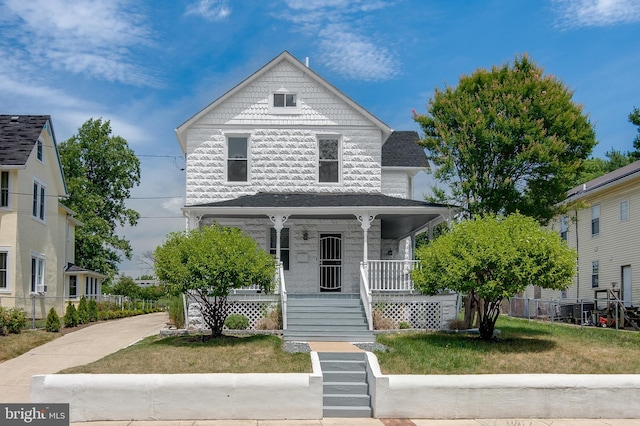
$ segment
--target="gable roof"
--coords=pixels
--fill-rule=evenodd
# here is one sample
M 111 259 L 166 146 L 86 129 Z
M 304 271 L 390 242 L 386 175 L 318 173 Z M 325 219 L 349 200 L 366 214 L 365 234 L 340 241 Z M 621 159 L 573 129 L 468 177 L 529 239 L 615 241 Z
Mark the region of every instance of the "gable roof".
M 623 183 L 629 180 L 640 176 L 640 160 L 632 163 L 611 172 L 575 187 L 568 192 L 566 201 L 572 201 L 610 187 L 617 184 Z
M 183 151 L 186 152 L 186 131 L 190 126 L 212 110 L 244 88 L 259 78 L 282 61 L 287 61 L 332 93 L 338 98 L 356 110 L 369 120 L 381 130 L 383 134 L 383 143 L 393 130 L 387 125 L 358 104 L 322 77 L 297 59 L 287 51 L 283 52 L 247 78 L 197 113 L 175 129 L 176 134 Z
M 50 119 L 50 115 L 34 115 L 24 116 L 0 115 L 0 165 L 5 166 L 22 166 L 26 165 L 28 159 L 46 123 Z
M 424 149 L 417 143 L 420 139 L 417 131 L 393 131 L 382 147 L 382 167 L 396 167 L 428 168 L 427 158 Z

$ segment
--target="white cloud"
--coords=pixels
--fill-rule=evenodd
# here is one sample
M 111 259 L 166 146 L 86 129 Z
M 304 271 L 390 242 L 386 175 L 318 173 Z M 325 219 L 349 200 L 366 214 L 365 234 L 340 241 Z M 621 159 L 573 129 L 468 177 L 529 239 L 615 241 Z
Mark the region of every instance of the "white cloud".
M 558 18 L 556 22 L 557 26 L 563 28 L 592 27 L 600 27 L 624 23 L 640 22 L 640 1 L 636 0 L 554 0 L 554 4 Z
M 370 81 L 382 81 L 396 77 L 400 72 L 401 64 L 397 57 L 384 44 L 384 40 L 371 36 L 371 25 L 376 25 L 376 19 L 367 22 L 368 13 L 391 6 L 391 2 L 382 0 L 285 0 L 290 10 L 276 16 L 295 23 L 299 31 L 314 36 L 317 40 L 320 49 L 319 62 L 338 74 L 348 79 Z
M 21 68 L 29 68 L 33 74 L 38 70 L 50 68 L 59 69 L 77 74 L 86 74 L 95 78 L 137 85 L 153 85 L 158 84 L 146 69 L 136 63 L 134 51 L 139 45 L 150 45 L 151 35 L 144 16 L 135 12 L 135 5 L 126 0 L 6 0 L 0 7 L 2 39 L 0 49 L 7 54 L 21 59 Z
M 227 18 L 231 13 L 231 9 L 226 0 L 196 0 L 195 2 L 187 6 L 185 14 L 188 15 L 199 15 L 209 21 L 218 21 Z

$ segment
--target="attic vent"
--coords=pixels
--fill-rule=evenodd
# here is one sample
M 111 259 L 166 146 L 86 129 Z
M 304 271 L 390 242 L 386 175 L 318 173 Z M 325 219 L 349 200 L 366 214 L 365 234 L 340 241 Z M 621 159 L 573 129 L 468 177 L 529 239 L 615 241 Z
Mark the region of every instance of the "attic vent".
M 18 122 L 19 118 L 19 116 L 11 116 L 11 117 L 10 121 L 13 122 Z

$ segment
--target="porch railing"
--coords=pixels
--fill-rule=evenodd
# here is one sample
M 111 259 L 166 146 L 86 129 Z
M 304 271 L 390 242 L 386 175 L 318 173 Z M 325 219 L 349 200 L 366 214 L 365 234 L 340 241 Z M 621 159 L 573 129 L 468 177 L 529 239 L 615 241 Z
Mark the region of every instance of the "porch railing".
M 373 330 L 372 305 L 372 298 L 371 291 L 369 286 L 367 265 L 365 262 L 361 262 L 360 267 L 360 296 L 363 303 L 364 308 L 369 330 Z
M 278 262 L 276 273 L 276 284 L 277 282 L 276 291 L 277 293 L 279 290 L 281 301 L 281 307 L 282 323 L 283 331 L 287 329 L 287 294 L 284 275 L 284 268 L 282 262 Z
M 403 292 L 410 291 L 414 291 L 414 286 L 410 274 L 412 270 L 418 267 L 418 261 L 414 260 L 370 260 L 367 262 L 368 268 L 368 281 L 372 292 L 395 292 L 399 291 Z

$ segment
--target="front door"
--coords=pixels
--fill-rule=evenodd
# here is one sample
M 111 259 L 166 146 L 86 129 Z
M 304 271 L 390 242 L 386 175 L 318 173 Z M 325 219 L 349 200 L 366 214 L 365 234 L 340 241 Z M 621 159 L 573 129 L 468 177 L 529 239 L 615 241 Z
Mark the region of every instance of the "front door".
M 342 235 L 337 233 L 321 233 L 320 236 L 320 292 L 340 292 L 342 287 Z
M 631 270 L 631 266 L 622 266 L 622 293 L 623 293 L 622 297 L 625 307 L 631 307 L 632 303 L 632 291 Z

